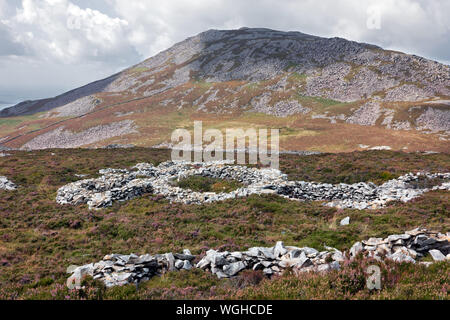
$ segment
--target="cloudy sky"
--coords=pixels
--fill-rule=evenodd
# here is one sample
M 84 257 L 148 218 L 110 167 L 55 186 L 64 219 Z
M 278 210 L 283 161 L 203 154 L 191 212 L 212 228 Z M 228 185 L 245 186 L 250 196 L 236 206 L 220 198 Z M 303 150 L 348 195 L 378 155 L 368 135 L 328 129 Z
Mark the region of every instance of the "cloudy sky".
M 287 31 L 299 31 L 319 36 L 330 37 L 338 36 L 352 40 L 371 43 L 387 48 L 420 55 L 448 64 L 450 63 L 450 23 L 447 15 L 450 11 L 450 1 L 445 0 L 148 0 L 0 0 L 0 107 L 23 100 L 53 96 L 98 79 L 103 78 L 153 55 L 188 37 L 209 29 L 231 29 L 243 27 L 264 27 Z

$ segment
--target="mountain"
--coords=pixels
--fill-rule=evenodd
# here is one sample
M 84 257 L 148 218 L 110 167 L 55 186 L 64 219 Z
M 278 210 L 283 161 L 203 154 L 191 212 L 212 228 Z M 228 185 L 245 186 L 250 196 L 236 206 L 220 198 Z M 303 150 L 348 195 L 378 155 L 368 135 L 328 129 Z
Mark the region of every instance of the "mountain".
M 204 126 L 218 128 L 254 126 L 280 128 L 280 148 L 294 150 L 346 151 L 368 148 L 390 148 L 410 151 L 423 150 L 447 151 L 450 132 L 450 66 L 416 56 L 383 49 L 377 46 L 336 38 L 322 38 L 298 32 L 284 32 L 266 29 L 243 28 L 238 30 L 210 30 L 185 40 L 141 63 L 119 73 L 52 98 L 35 101 L 27 101 L 0 111 L 0 142 L 6 146 L 26 149 L 82 147 L 97 147 L 113 144 L 133 144 L 141 146 L 168 145 L 172 130 L 180 127 L 192 129 L 194 120 L 203 120 Z

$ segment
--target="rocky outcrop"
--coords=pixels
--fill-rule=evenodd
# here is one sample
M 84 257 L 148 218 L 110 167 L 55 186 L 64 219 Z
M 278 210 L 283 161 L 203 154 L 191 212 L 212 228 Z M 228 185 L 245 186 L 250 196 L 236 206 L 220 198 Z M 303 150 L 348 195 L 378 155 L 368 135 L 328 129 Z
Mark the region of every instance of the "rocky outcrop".
M 269 93 L 265 92 L 264 94 L 251 100 L 251 111 L 263 113 L 280 117 L 286 117 L 295 114 L 306 114 L 312 110 L 303 106 L 297 100 L 280 101 L 272 105 L 269 104 L 271 97 Z
M 374 126 L 381 114 L 381 110 L 379 102 L 368 102 L 362 106 L 357 110 L 351 116 L 347 118 L 346 122 L 356 124 L 367 126 Z
M 0 176 L 0 190 L 4 190 L 11 191 L 16 190 L 17 186 L 12 182 L 7 179 L 6 177 L 2 176 Z
M 433 108 L 428 108 L 423 114 L 416 119 L 416 124 L 419 130 L 428 130 L 432 132 L 437 132 L 442 131 L 450 133 L 450 109 L 444 110 Z
M 101 177 L 96 179 L 88 179 L 69 184 L 60 188 L 57 193 L 56 201 L 61 204 L 74 204 L 87 203 L 90 208 L 100 208 L 111 205 L 113 201 L 125 201 L 149 192 L 157 195 L 161 195 L 170 201 L 188 204 L 200 204 L 248 196 L 254 194 L 276 194 L 290 199 L 314 201 L 326 201 L 328 206 L 343 208 L 373 209 L 385 206 L 389 201 L 400 201 L 407 202 L 430 190 L 450 190 L 449 185 L 450 173 L 440 173 L 432 174 L 426 173 L 408 174 L 389 181 L 380 186 L 371 183 L 341 184 L 334 185 L 330 184 L 300 181 L 288 181 L 287 176 L 278 170 L 266 168 L 262 169 L 231 165 L 225 161 L 219 162 L 195 163 L 179 161 L 175 162 L 170 161 L 162 163 L 156 167 L 147 163 L 137 164 L 131 171 L 123 169 L 110 169 L 100 170 Z M 228 193 L 197 192 L 175 186 L 174 182 L 186 177 L 194 175 L 223 179 L 230 179 L 240 181 L 244 186 Z M 442 184 L 429 188 L 423 187 L 415 182 L 423 179 L 427 180 L 436 179 L 442 180 Z
M 91 276 L 95 279 L 101 281 L 108 287 L 141 282 L 170 271 L 187 270 L 198 268 L 212 273 L 220 279 L 234 277 L 244 270 L 260 270 L 267 276 L 279 275 L 288 269 L 297 274 L 304 272 L 324 272 L 341 269 L 345 260 L 352 259 L 361 254 L 381 261 L 388 259 L 398 262 L 407 262 L 414 263 L 429 253 L 435 261 L 450 260 L 450 233 L 443 234 L 426 230 L 422 228 L 418 228 L 399 235 L 391 235 L 385 239 L 379 238 L 372 238 L 354 244 L 348 252 L 343 252 L 335 248 L 325 246 L 325 250 L 321 251 L 308 247 L 285 246 L 281 240 L 272 247 L 252 247 L 245 251 L 238 251 L 234 252 L 210 250 L 195 264 L 192 264 L 196 258 L 187 248 L 181 253 L 169 253 L 152 255 L 146 254 L 139 256 L 134 254 L 126 255 L 113 254 L 105 256 L 102 261 L 78 267 L 69 267 L 67 272 L 72 274 L 67 281 L 69 287 L 79 287 L 83 276 Z M 432 262 L 422 262 L 427 265 Z
M 53 109 L 46 114 L 51 117 L 52 113 L 57 113 L 59 117 L 75 117 L 83 115 L 95 109 L 95 107 L 101 103 L 101 100 L 93 96 L 86 96 L 60 107 Z

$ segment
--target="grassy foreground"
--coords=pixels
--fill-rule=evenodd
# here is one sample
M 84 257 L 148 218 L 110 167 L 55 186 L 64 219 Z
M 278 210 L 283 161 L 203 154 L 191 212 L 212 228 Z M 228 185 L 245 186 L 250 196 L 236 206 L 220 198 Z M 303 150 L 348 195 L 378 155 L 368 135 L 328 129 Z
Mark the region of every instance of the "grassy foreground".
M 394 203 L 386 208 L 372 211 L 340 210 L 323 206 L 319 203 L 290 201 L 276 196 L 257 196 L 200 206 L 194 205 L 171 204 L 161 198 L 149 195 L 99 211 L 89 211 L 86 206 L 60 206 L 55 201 L 56 191 L 60 186 L 79 179 L 74 174 L 90 174 L 93 178 L 99 169 L 108 167 L 123 168 L 132 166 L 139 162 L 151 162 L 155 164 L 170 158 L 168 151 L 136 148 L 129 150 L 50 150 L 27 152 L 12 152 L 12 156 L 0 158 L 0 175 L 4 175 L 21 187 L 15 192 L 0 191 L 0 299 L 258 299 L 448 299 L 450 288 L 448 276 L 450 272 L 448 263 L 436 264 L 428 268 L 418 265 L 388 263 L 384 265 L 377 263 L 382 268 L 382 291 L 370 292 L 365 288 L 365 267 L 375 262 L 359 260 L 350 264 L 341 271 L 325 274 L 305 274 L 299 277 L 289 273 L 277 278 L 265 279 L 259 272 L 245 272 L 236 278 L 227 280 L 217 280 L 213 275 L 198 270 L 189 272 L 169 273 L 141 284 L 138 288 L 133 285 L 105 290 L 101 284 L 88 280 L 84 291 L 70 291 L 65 286 L 67 266 L 84 264 L 100 260 L 107 253 L 151 253 L 178 252 L 187 247 L 195 254 L 200 254 L 211 248 L 222 250 L 244 250 L 251 246 L 271 246 L 281 239 L 286 245 L 309 246 L 321 249 L 325 245 L 347 250 L 355 241 L 373 236 L 382 237 L 420 226 L 444 232 L 450 231 L 450 199 L 447 192 L 431 192 L 408 203 Z M 381 151 L 342 154 L 327 154 L 302 157 L 291 155 L 281 157 L 280 169 L 294 179 L 321 181 L 330 183 L 369 181 L 380 183 L 411 171 L 427 170 L 433 172 L 450 172 L 450 154 L 412 154 Z M 351 225 L 340 227 L 338 221 L 347 216 L 351 217 Z

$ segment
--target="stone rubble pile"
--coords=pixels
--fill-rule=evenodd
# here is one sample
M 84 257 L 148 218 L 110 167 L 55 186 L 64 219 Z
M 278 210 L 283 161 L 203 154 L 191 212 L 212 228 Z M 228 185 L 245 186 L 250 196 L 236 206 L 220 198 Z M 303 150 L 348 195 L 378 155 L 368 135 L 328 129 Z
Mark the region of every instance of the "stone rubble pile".
M 0 176 L 0 190 L 3 190 L 12 191 L 17 189 L 17 187 L 13 182 L 9 181 L 6 177 L 2 176 Z
M 326 250 L 321 251 L 308 247 L 285 246 L 280 240 L 274 247 L 252 247 L 245 251 L 230 252 L 226 251 L 221 252 L 211 249 L 194 265 L 196 258 L 187 248 L 181 253 L 169 253 L 152 255 L 146 254 L 139 256 L 134 254 L 126 255 L 113 254 L 105 256 L 102 261 L 68 269 L 68 273 L 72 274 L 68 279 L 67 284 L 79 283 L 84 276 L 88 275 L 103 282 L 108 287 L 133 283 L 137 283 L 148 280 L 152 277 L 170 271 L 189 270 L 196 268 L 210 272 L 220 279 L 234 277 L 244 270 L 261 270 L 266 276 L 281 275 L 285 269 L 290 269 L 296 274 L 303 272 L 323 272 L 340 269 L 342 262 L 348 259 L 353 259 L 359 254 L 382 261 L 388 259 L 398 262 L 407 262 L 414 263 L 429 253 L 435 261 L 450 261 L 450 233 L 444 234 L 434 232 L 421 228 L 417 228 L 398 235 L 391 235 L 384 239 L 380 238 L 371 238 L 354 244 L 348 252 L 342 252 L 337 249 L 325 246 Z M 427 265 L 433 262 L 419 262 Z
M 331 200 L 327 205 L 333 207 L 343 208 L 368 209 L 374 209 L 382 207 L 391 201 L 398 201 L 407 202 L 431 190 L 450 190 L 450 183 L 446 182 L 431 188 L 420 187 L 420 183 L 421 179 L 428 180 L 437 179 L 446 180 L 450 179 L 450 173 L 437 173 L 433 174 L 420 172 L 416 174 L 410 173 L 389 181 L 379 186 L 372 183 L 360 183 L 349 185 L 345 184 L 333 185 L 321 185 L 322 189 L 319 193 L 324 195 L 322 199 L 318 196 L 316 200 Z M 320 185 L 316 184 L 316 188 Z
M 391 235 L 384 239 L 380 238 L 371 238 L 367 240 L 355 243 L 351 248 L 349 252 L 350 256 L 354 257 L 360 253 L 376 259 L 380 261 L 384 258 L 399 262 L 410 262 L 414 263 L 419 259 L 430 253 L 435 261 L 450 260 L 450 233 L 445 234 L 434 232 L 421 228 L 417 228 L 413 230 L 407 231 L 403 234 L 395 235 Z
M 370 183 L 363 182 L 352 184 L 333 184 L 298 181 L 288 181 L 287 176 L 278 170 L 270 168 L 251 168 L 243 166 L 233 165 L 226 161 L 208 162 L 202 162 L 168 161 L 160 164 L 156 167 L 148 163 L 139 163 L 129 171 L 124 169 L 104 169 L 99 171 L 102 177 L 94 179 L 87 179 L 75 182 L 62 187 L 58 191 L 56 201 L 61 204 L 74 204 L 87 203 L 92 210 L 112 205 L 112 201 L 125 201 L 150 192 L 157 195 L 161 195 L 173 202 L 181 202 L 187 204 L 200 204 L 248 196 L 254 194 L 276 194 L 290 199 L 327 201 L 326 205 L 341 208 L 372 209 L 382 207 L 390 201 L 400 201 L 407 202 L 430 190 L 450 190 L 450 183 L 446 182 L 431 188 L 420 187 L 420 181 L 433 179 L 450 180 L 450 173 L 438 173 L 434 174 L 426 173 L 408 174 L 389 181 L 380 186 Z M 244 186 L 228 193 L 198 192 L 176 186 L 176 181 L 194 175 L 213 178 L 235 180 L 242 183 Z
M 143 163 L 136 166 L 138 175 L 144 175 L 152 177 L 154 193 L 163 196 L 171 201 L 180 202 L 187 204 L 199 204 L 225 200 L 248 196 L 252 194 L 262 194 L 267 187 L 272 185 L 281 183 L 287 180 L 287 175 L 283 174 L 278 170 L 274 169 L 266 168 L 261 169 L 227 165 L 227 161 L 204 163 L 199 163 L 181 162 L 166 162 L 161 164 L 157 167 Z M 173 184 L 177 181 L 195 175 L 206 177 L 222 179 L 235 180 L 243 184 L 245 186 L 227 193 L 203 192 L 196 192 L 191 190 L 178 187 Z
M 422 194 L 431 190 L 450 190 L 450 185 L 448 181 L 436 186 L 433 186 L 432 189 L 420 186 L 425 182 L 433 179 L 450 180 L 450 173 L 433 173 L 420 172 L 416 174 L 409 173 L 398 178 L 386 182 L 378 188 L 379 200 L 385 203 L 394 200 L 399 200 L 403 202 L 406 202 Z
M 56 201 L 60 204 L 74 204 L 87 203 L 92 210 L 112 205 L 112 201 L 124 201 L 151 192 L 158 195 L 162 195 L 172 201 L 190 204 L 198 204 L 235 198 L 264 193 L 263 189 L 267 186 L 287 180 L 287 176 L 283 174 L 278 170 L 265 168 L 266 169 L 249 168 L 241 166 L 229 166 L 227 161 L 204 163 L 194 163 L 181 161 L 173 162 L 169 161 L 160 164 L 156 167 L 151 164 L 145 163 L 138 164 L 130 171 L 123 169 L 104 169 L 99 171 L 102 177 L 94 179 L 87 179 L 68 184 L 58 189 Z M 241 182 L 246 186 L 228 193 L 196 192 L 175 186 L 176 181 L 192 175 L 225 179 L 231 179 Z

